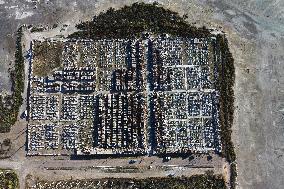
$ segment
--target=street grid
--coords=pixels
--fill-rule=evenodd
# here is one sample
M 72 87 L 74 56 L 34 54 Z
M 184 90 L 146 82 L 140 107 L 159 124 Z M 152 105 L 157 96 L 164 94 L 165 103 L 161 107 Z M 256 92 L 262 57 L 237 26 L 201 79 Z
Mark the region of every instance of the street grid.
M 216 152 L 221 152 L 218 103 L 219 93 L 215 88 L 215 84 L 217 75 L 214 60 L 218 53 L 212 51 L 215 38 L 183 38 L 158 36 L 145 39 L 108 39 L 95 41 L 89 40 L 71 40 L 63 42 L 62 61 L 62 66 L 54 70 L 52 74 L 42 77 L 33 74 L 33 61 L 38 58 L 33 55 L 33 43 L 40 43 L 36 41 L 32 42 L 30 51 L 31 73 L 29 80 L 30 91 L 28 113 L 28 155 L 59 155 L 118 154 L 157 155 L 167 153 L 182 153 L 195 152 L 199 153 Z M 50 40 L 50 44 L 55 42 Z

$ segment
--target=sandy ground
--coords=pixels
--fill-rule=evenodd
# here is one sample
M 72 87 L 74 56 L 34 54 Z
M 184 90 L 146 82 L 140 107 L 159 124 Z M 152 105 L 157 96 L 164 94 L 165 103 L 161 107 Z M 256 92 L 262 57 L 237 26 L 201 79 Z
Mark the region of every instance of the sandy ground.
M 222 30 L 227 33 L 231 51 L 235 59 L 236 74 L 235 93 L 235 114 L 233 139 L 236 146 L 238 167 L 238 188 L 245 189 L 282 189 L 284 185 L 284 150 L 283 146 L 284 138 L 284 33 L 284 1 L 274 0 L 264 0 L 260 1 L 250 0 L 164 0 L 159 2 L 164 6 L 182 14 L 188 14 L 188 21 L 200 26 L 204 25 Z M 6 0 L 0 0 L 0 7 L 0 56 L 0 91 L 9 91 L 10 83 L 6 73 L 9 65 L 13 60 L 15 32 L 19 25 L 24 24 L 47 25 L 51 26 L 55 23 L 59 24 L 58 28 L 62 28 L 64 24 L 71 25 L 64 30 L 72 30 L 72 25 L 82 20 L 88 19 L 98 12 L 105 10 L 111 6 L 116 8 L 135 1 L 115 0 L 100 0 L 96 1 L 88 0 L 84 1 L 68 0 L 57 1 L 53 0 L 44 0 L 34 3 L 29 0 L 10 1 Z M 18 122 L 10 134 L 0 134 L 0 137 L 10 137 L 14 140 L 15 150 L 20 149 L 10 160 L 0 161 L 0 166 L 16 168 L 22 176 L 34 171 L 30 167 L 24 151 L 21 147 L 25 140 L 25 135 L 21 132 L 26 126 L 25 122 Z

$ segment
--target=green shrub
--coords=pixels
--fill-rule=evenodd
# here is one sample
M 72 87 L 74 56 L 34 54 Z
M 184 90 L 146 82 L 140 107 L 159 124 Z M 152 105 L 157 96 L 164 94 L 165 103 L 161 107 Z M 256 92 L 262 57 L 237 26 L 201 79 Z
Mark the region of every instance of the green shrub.
M 17 174 L 13 171 L 11 170 L 0 169 L 0 188 L 7 189 L 15 189 L 19 188 L 19 183 Z

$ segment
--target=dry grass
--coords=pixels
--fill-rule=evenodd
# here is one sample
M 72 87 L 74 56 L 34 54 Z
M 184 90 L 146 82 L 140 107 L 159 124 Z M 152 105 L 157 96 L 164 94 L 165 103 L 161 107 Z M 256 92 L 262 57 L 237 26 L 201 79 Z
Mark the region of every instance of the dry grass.
M 61 62 L 63 47 L 63 43 L 61 42 L 52 42 L 46 41 L 42 42 L 36 41 L 33 48 L 34 53 L 33 62 L 33 74 L 39 76 L 46 76 L 51 73 L 52 70 L 61 66 Z

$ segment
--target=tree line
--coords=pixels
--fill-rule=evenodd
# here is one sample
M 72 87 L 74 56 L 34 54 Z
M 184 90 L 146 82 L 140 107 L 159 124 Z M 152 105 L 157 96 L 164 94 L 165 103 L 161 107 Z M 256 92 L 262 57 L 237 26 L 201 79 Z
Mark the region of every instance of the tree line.
M 22 41 L 23 29 L 21 26 L 17 31 L 16 36 L 17 34 L 16 41 L 15 62 L 14 68 L 10 73 L 12 84 L 12 94 L 4 97 L 0 95 L 0 133 L 7 132 L 9 132 L 12 125 L 13 126 L 14 125 L 17 119 L 20 106 L 21 106 L 23 101 L 22 94 L 24 90 L 24 58 L 22 52 Z
M 219 50 L 221 54 L 221 59 L 218 65 L 218 71 L 219 75 L 217 83 L 217 88 L 220 92 L 219 107 L 220 113 L 219 118 L 221 130 L 222 154 L 227 160 L 230 164 L 230 173 L 231 171 L 230 180 L 230 185 L 232 189 L 235 189 L 237 173 L 236 165 L 235 160 L 236 162 L 236 156 L 235 152 L 234 145 L 231 138 L 233 121 L 234 117 L 234 90 L 233 90 L 235 79 L 235 73 L 234 60 L 230 51 L 229 50 L 228 42 L 225 36 L 218 34 L 217 37 L 217 41 L 216 46 L 218 51 Z
M 211 35 L 208 29 L 204 28 L 198 28 L 187 23 L 186 20 L 187 16 L 185 15 L 182 17 L 178 15 L 178 13 L 164 8 L 160 6 L 156 3 L 151 4 L 141 3 L 135 3 L 130 6 L 124 6 L 123 8 L 116 10 L 112 8 L 109 9 L 105 12 L 93 17 L 93 20 L 84 22 L 82 22 L 76 26 L 80 30 L 70 35 L 69 34 L 69 38 L 97 39 L 108 38 L 131 38 L 141 36 L 141 33 L 147 31 L 156 34 L 161 34 L 165 33 L 170 34 L 174 36 L 189 37 L 206 37 Z

